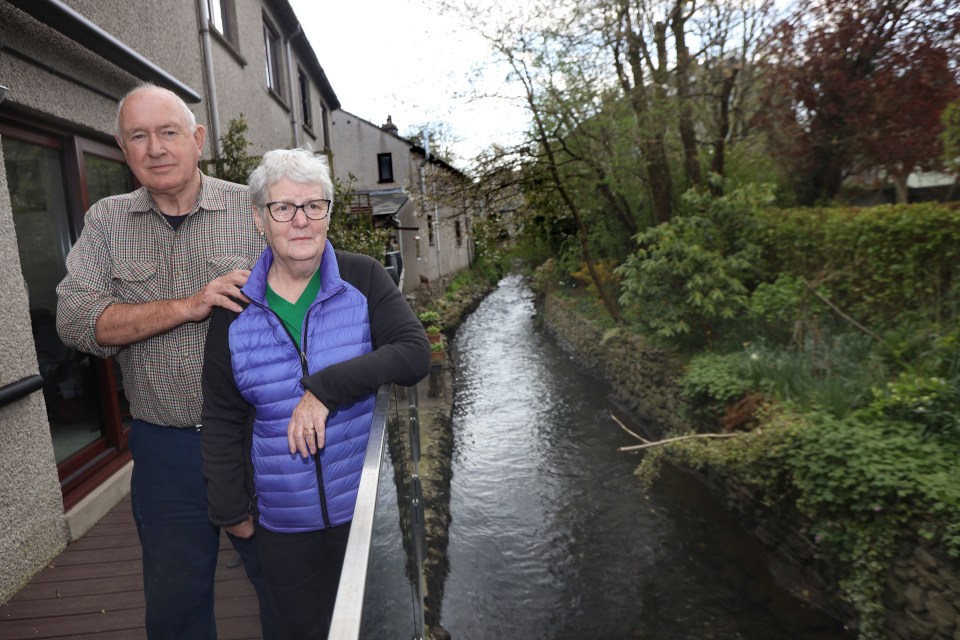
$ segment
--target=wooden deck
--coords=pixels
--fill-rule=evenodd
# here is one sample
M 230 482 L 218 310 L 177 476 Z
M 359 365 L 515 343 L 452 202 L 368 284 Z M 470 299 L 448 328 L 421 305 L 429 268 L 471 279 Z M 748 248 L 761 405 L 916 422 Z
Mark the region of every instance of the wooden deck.
M 71 544 L 9 602 L 0 608 L 0 640 L 50 639 L 107 640 L 145 640 L 141 553 L 128 497 L 122 501 L 77 542 Z M 230 567 L 237 555 L 223 534 L 216 579 L 215 604 L 219 640 L 246 640 L 261 638 L 256 595 L 241 566 Z

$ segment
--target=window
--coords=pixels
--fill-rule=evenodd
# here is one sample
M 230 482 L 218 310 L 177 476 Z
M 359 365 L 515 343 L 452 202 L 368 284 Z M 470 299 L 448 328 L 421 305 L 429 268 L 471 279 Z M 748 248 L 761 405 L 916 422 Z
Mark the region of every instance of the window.
M 331 145 L 329 130 L 328 125 L 328 115 L 327 110 L 325 106 L 321 106 L 321 122 L 323 134 L 323 141 L 325 149 L 330 149 Z
M 275 29 L 269 23 L 265 21 L 263 27 L 265 51 L 266 76 L 268 88 L 279 97 L 283 97 L 281 44 L 279 35 Z
M 434 228 L 435 230 L 434 215 L 427 215 L 428 231 L 428 243 L 431 247 L 435 245 L 435 235 Z
M 302 123 L 305 128 L 313 128 L 312 114 L 310 96 L 310 85 L 309 80 L 302 69 L 298 69 L 298 77 L 299 93 Z
M 392 166 L 392 153 L 382 153 L 377 156 L 378 160 L 379 178 L 379 182 L 383 183 L 386 182 L 393 182 L 394 180 Z
M 454 225 L 455 227 L 456 246 L 462 246 L 463 242 L 461 223 L 459 220 L 456 220 Z
M 208 5 L 210 24 L 215 30 L 234 46 L 238 44 L 237 30 L 236 29 L 234 0 L 206 0 Z

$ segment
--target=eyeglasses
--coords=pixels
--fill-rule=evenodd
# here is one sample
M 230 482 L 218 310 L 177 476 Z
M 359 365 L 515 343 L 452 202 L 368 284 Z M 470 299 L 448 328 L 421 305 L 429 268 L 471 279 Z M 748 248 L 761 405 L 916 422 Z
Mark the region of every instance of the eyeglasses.
M 266 203 L 266 207 L 274 220 L 278 222 L 289 222 L 295 217 L 298 209 L 303 209 L 307 218 L 316 221 L 323 220 L 328 214 L 331 204 L 331 200 L 321 199 L 316 199 L 305 202 L 299 205 L 293 203 L 281 201 Z

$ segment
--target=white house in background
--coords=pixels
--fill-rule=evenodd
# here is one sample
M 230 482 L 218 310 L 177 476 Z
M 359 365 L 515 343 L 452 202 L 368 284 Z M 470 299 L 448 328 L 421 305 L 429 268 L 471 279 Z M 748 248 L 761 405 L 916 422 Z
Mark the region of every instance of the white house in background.
M 906 180 L 899 188 L 902 192 L 899 197 L 906 197 L 908 202 L 912 203 L 928 201 L 960 201 L 960 175 L 948 172 L 930 171 L 916 171 L 909 174 Z M 898 198 L 898 189 L 895 179 L 889 176 L 883 169 L 878 168 L 865 171 L 848 177 L 844 182 L 844 188 L 849 192 L 848 199 L 854 204 L 860 206 L 870 206 L 896 203 Z
M 398 135 L 398 129 L 389 115 L 385 124 L 378 126 L 342 109 L 332 112 L 330 127 L 332 167 L 335 177 L 345 185 L 350 184 L 353 192 L 352 205 L 355 211 L 371 213 L 377 226 L 393 228 L 393 244 L 399 255 L 402 266 L 399 283 L 404 292 L 414 291 L 425 282 L 434 283 L 470 266 L 473 256 L 471 226 L 474 213 L 467 195 L 468 177 L 451 165 L 427 152 L 424 148 Z

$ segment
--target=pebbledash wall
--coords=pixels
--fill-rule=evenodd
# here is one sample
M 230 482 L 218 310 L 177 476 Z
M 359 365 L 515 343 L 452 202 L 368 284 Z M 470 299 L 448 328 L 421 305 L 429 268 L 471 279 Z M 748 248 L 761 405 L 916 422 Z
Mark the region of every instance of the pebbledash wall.
M 0 551 L 0 599 L 20 586 L 24 579 L 42 568 L 47 559 L 64 548 L 67 540 L 60 487 L 44 401 L 41 393 L 35 392 L 0 408 Z M 0 154 L 0 297 L 4 302 L 0 310 L 0 388 L 40 374 L 28 310 L 27 296 L 21 270 L 5 172 Z
M 681 365 L 662 350 L 646 344 L 642 337 L 616 331 L 606 331 L 576 313 L 572 305 L 549 293 L 538 296 L 539 314 L 544 327 L 583 368 L 611 385 L 613 402 L 650 424 L 649 438 L 659 438 L 675 424 L 682 401 L 678 381 Z M 886 611 L 886 635 L 893 640 L 960 640 L 960 563 L 950 558 L 940 549 L 918 537 L 916 541 L 907 541 L 901 544 L 889 575 L 884 600 Z M 794 510 L 776 512 L 762 505 L 749 488 L 709 471 L 700 475 L 729 508 L 741 516 L 741 525 L 772 551 L 771 571 L 786 588 L 851 626 L 855 626 L 855 613 L 838 598 L 836 570 L 824 564 L 809 541 L 800 533 L 804 528 L 799 521 L 803 516 Z

